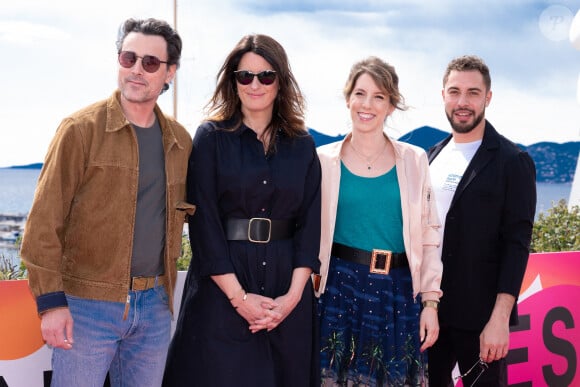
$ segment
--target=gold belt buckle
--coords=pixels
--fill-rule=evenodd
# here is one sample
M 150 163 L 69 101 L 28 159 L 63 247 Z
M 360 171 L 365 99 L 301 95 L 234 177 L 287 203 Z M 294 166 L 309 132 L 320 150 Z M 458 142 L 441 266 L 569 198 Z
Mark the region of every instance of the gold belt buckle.
M 386 275 L 389 273 L 390 267 L 391 262 L 392 252 L 388 250 L 373 249 L 372 252 L 370 267 L 370 272 L 373 273 Z
M 251 218 L 250 220 L 249 218 L 248 229 L 248 239 L 250 242 L 257 243 L 269 243 L 271 237 L 272 223 L 271 219 L 267 218 Z M 268 238 L 265 240 L 253 239 L 252 236 L 252 225 L 254 221 L 257 224 L 262 221 L 266 221 L 268 224 Z

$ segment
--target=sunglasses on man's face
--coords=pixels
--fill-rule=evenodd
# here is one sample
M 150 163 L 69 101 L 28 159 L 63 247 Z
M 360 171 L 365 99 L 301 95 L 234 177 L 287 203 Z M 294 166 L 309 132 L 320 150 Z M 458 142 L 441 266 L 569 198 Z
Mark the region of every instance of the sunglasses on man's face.
M 138 58 L 140 58 L 142 66 L 145 71 L 149 73 L 155 73 L 159 68 L 162 63 L 167 63 L 166 61 L 162 61 L 155 56 L 150 55 L 138 56 L 135 52 L 129 51 L 121 51 L 118 56 L 118 60 L 120 65 L 125 68 L 132 68 L 136 63 Z
M 276 78 L 276 72 L 272 70 L 266 70 L 258 73 L 254 73 L 249 71 L 243 70 L 234 71 L 235 76 L 238 83 L 242 85 L 248 85 L 252 83 L 255 76 L 256 76 L 261 84 L 265 85 L 269 85 L 273 84 Z

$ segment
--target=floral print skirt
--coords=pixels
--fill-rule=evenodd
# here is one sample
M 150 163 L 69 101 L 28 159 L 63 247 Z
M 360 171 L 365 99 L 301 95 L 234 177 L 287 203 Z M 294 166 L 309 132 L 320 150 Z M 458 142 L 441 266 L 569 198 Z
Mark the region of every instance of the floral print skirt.
M 425 373 L 426 355 L 420 352 L 419 328 L 420 298 L 414 299 L 410 272 L 409 268 L 391 269 L 388 275 L 370 273 L 367 266 L 332 257 L 325 292 L 320 298 L 321 344 L 321 369 L 324 386 L 421 386 L 425 384 Z

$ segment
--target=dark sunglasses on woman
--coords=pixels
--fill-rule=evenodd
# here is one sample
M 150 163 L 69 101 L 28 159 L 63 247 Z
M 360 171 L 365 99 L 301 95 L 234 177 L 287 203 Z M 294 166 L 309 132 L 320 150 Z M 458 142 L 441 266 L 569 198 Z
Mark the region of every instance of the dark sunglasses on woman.
M 247 85 L 251 84 L 256 75 L 261 84 L 265 85 L 269 85 L 273 84 L 276 78 L 276 72 L 272 70 L 268 70 L 262 71 L 258 73 L 254 73 L 246 70 L 239 70 L 234 72 L 235 77 L 238 83 L 242 85 Z

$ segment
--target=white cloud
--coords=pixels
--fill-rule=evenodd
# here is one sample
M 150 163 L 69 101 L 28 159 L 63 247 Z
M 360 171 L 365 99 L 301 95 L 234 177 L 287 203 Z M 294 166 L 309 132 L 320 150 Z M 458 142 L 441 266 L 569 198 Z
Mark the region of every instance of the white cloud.
M 62 42 L 70 38 L 70 35 L 59 29 L 53 26 L 39 24 L 23 21 L 0 21 L 0 41 L 9 44 L 27 46 L 57 42 Z
M 440 95 L 442 74 L 448 61 L 455 55 L 474 53 L 483 57 L 491 68 L 494 96 L 487 116 L 498 130 L 513 140 L 527 145 L 539 141 L 579 141 L 580 108 L 575 100 L 578 75 L 580 71 L 580 53 L 568 42 L 554 42 L 543 36 L 539 27 L 539 16 L 547 4 L 537 1 L 530 2 L 480 1 L 466 2 L 460 7 L 450 0 L 435 3 L 420 1 L 327 0 L 323 1 L 198 0 L 178 2 L 177 27 L 184 42 L 181 67 L 178 73 L 178 118 L 193 133 L 203 116 L 202 108 L 213 92 L 216 74 L 226 55 L 244 34 L 265 33 L 279 40 L 287 51 L 292 68 L 307 99 L 307 125 L 330 135 L 347 132 L 349 119 L 342 95 L 342 89 L 352 63 L 369 55 L 377 55 L 395 66 L 400 77 L 400 88 L 411 108 L 405 112 L 397 112 L 387 123 L 391 134 L 397 137 L 417 127 L 428 125 L 448 130 Z M 0 95 L 3 112 L 0 116 L 0 167 L 41 161 L 57 126 L 63 117 L 94 101 L 107 97 L 116 87 L 115 41 L 119 24 L 128 17 L 157 17 L 173 22 L 173 0 L 136 0 L 88 2 L 68 0 L 22 0 L 5 4 L 0 10 L 0 49 L 12 62 L 3 68 L 2 83 L 7 92 Z M 160 97 L 160 106 L 170 114 L 173 110 L 172 91 Z M 578 6 L 571 0 L 558 1 L 575 13 Z

